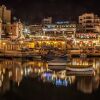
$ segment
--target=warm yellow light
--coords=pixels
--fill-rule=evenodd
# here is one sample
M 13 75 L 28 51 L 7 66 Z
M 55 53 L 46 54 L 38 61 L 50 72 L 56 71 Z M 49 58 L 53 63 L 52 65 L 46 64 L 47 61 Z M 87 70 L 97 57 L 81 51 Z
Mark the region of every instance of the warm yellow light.
M 30 43 L 30 47 L 33 48 L 35 47 L 34 43 Z
M 45 36 L 42 36 L 42 40 L 44 37 Z
M 38 66 L 39 67 L 41 67 L 41 63 L 39 61 Z
M 48 44 L 50 44 L 49 40 L 47 43 Z
M 25 42 L 21 41 L 19 42 L 22 44 Z
M 65 42 L 62 42 L 62 44 L 65 44 Z
M 6 43 L 3 43 L 3 45 L 6 45 Z
M 56 44 L 58 42 L 53 42 Z
M 43 42 L 38 42 L 40 44 Z

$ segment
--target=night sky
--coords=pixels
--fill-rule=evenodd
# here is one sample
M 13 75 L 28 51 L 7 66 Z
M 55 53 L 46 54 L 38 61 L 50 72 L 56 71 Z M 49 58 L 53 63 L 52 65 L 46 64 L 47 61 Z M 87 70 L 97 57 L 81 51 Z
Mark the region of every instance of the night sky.
M 12 10 L 12 15 L 17 17 L 18 18 L 19 18 L 26 23 L 29 23 L 40 22 L 42 18 L 49 16 L 52 16 L 54 20 L 59 20 L 63 19 L 70 20 L 74 20 L 78 19 L 78 16 L 82 14 L 84 12 L 94 12 L 96 14 L 100 15 L 100 0 L 0 0 L 0 5 L 3 4 L 5 4 L 7 7 L 8 8 Z

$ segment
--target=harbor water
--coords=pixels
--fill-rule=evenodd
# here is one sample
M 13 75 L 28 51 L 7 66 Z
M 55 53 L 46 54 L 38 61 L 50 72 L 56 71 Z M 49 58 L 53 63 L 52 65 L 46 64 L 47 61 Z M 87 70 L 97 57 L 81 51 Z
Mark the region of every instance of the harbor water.
M 68 62 L 66 61 L 67 64 L 74 65 L 93 65 L 91 66 L 95 69 L 95 73 L 91 74 L 80 73 L 78 74 L 74 72 L 75 73 L 70 73 L 64 69 L 63 68 L 59 70 L 50 70 L 47 61 L 31 59 L 32 60 L 26 59 L 22 59 L 16 58 L 18 59 L 0 59 L 0 100 L 80 100 L 78 99 L 85 100 L 99 100 L 96 98 L 100 98 L 100 58 L 72 58 L 71 61 Z

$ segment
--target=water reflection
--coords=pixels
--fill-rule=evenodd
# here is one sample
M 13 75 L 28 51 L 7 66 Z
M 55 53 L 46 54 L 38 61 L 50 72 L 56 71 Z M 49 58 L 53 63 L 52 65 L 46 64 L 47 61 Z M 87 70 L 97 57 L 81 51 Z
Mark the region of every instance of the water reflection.
M 66 71 L 57 72 L 53 71 L 55 72 L 46 72 L 41 75 L 42 80 L 45 82 L 51 82 L 57 86 L 67 86 L 68 84 L 72 84 L 75 80 L 75 76 L 68 76 L 66 75 Z
M 24 76 L 33 76 L 31 77 L 39 76 L 43 81 L 44 82 L 49 82 L 57 86 L 64 86 L 69 87 L 73 85 L 74 84 L 76 86 L 77 90 L 82 92 L 85 93 L 91 93 L 99 88 L 100 82 L 100 58 L 86 58 L 88 59 L 73 58 L 71 62 L 68 63 L 74 65 L 85 65 L 92 64 L 96 71 L 95 75 L 89 76 L 91 75 L 77 75 L 73 74 L 73 75 L 68 74 L 65 70 L 59 71 L 52 71 L 48 69 L 48 65 L 47 62 L 43 61 L 30 60 L 16 59 L 10 60 L 4 59 L 0 59 L 0 92 L 4 93 L 5 91 L 10 90 L 11 80 L 17 83 L 17 86 L 19 86 L 21 81 Z
M 26 61 L 20 60 L 16 60 L 18 59 L 13 60 L 1 59 L 0 62 L 0 91 L 4 92 L 5 91 L 9 90 L 10 88 L 10 80 L 14 80 L 12 81 L 17 83 L 17 85 L 19 85 L 23 77 L 31 74 L 32 73 L 37 73 L 37 75 L 38 75 L 43 72 L 46 71 L 47 71 L 47 63 L 46 63 L 42 61 L 30 61 L 24 60 Z
M 51 72 L 53 73 L 49 72 L 50 73 L 46 72 L 42 74 L 42 79 L 45 83 L 45 81 L 50 82 L 51 82 L 56 85 L 59 86 L 70 86 L 68 85 L 72 86 L 70 85 L 75 84 L 78 91 L 80 91 L 84 93 L 91 93 L 99 88 L 100 80 L 100 58 L 86 58 L 88 59 L 84 58 L 86 59 L 78 58 L 73 58 L 71 62 L 69 62 L 69 64 L 74 65 L 93 65 L 93 66 L 95 70 L 95 74 L 91 75 L 87 74 L 84 74 L 80 75 L 82 74 L 78 75 L 80 74 L 77 75 L 76 73 L 70 74 L 66 71 L 62 70 L 64 71 L 55 72 L 55 71 Z
M 86 76 L 88 77 L 84 76 L 77 76 L 76 79 L 77 89 L 85 93 L 91 93 L 95 90 L 99 88 L 99 76 L 95 75 L 97 76 Z

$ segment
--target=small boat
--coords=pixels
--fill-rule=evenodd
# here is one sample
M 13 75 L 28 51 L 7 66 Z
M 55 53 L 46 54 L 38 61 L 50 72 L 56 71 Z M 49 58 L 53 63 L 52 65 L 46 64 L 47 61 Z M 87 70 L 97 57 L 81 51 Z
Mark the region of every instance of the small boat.
M 94 72 L 94 69 L 92 65 L 67 65 L 66 69 L 67 71 L 78 72 Z
M 37 56 L 33 56 L 33 58 L 37 59 L 41 59 L 43 58 L 39 55 L 35 55 Z
M 67 60 L 68 56 L 66 55 L 61 55 L 57 57 L 65 60 Z
M 68 63 L 64 60 L 59 58 L 55 58 L 54 60 L 48 61 L 48 65 L 53 66 L 66 66 L 67 64 Z
M 84 72 L 80 71 L 75 72 L 77 71 L 66 71 L 66 75 L 72 76 L 70 75 L 74 76 L 78 75 L 76 76 L 93 76 L 95 73 L 95 71 L 82 71 Z
M 53 52 L 49 51 L 48 53 L 42 56 L 42 58 L 46 60 L 50 60 L 54 59 L 55 55 Z

